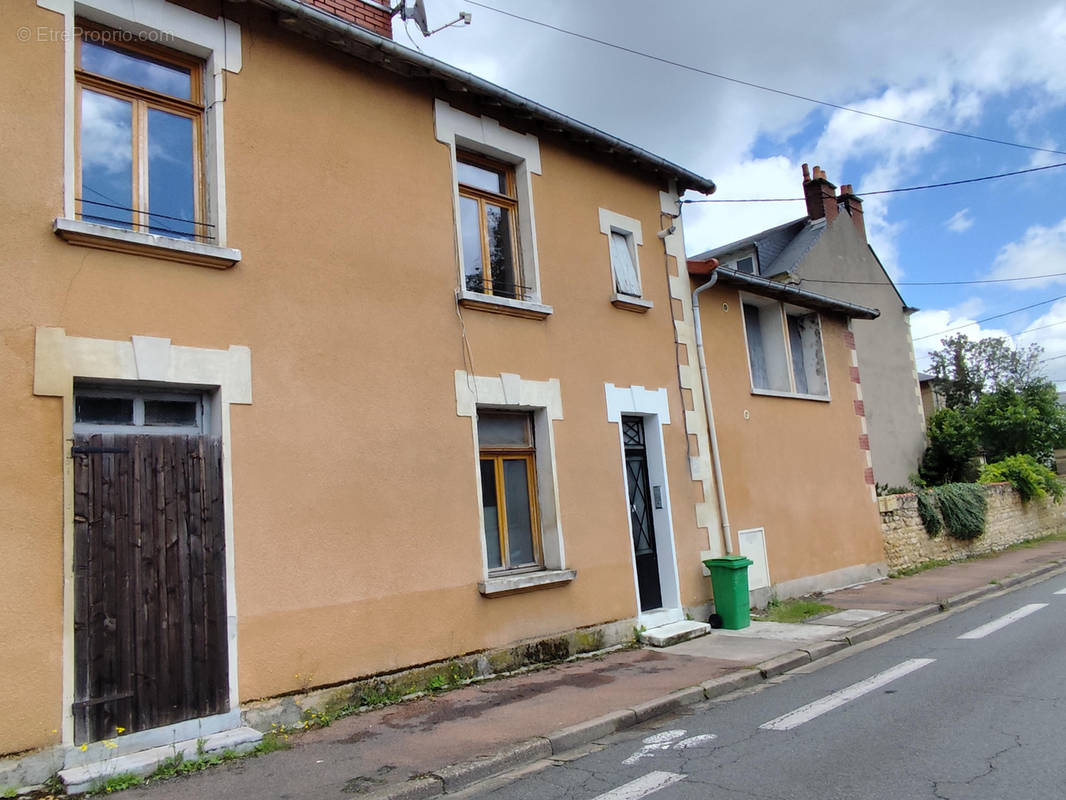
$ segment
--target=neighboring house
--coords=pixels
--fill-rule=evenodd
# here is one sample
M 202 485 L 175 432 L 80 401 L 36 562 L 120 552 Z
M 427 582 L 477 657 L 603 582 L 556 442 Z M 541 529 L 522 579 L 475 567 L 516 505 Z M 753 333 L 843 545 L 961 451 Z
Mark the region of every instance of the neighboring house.
M 860 385 L 852 320 L 876 320 L 879 311 L 724 265 L 713 271 L 714 260 L 688 260 L 693 290 L 699 288 L 700 327 L 706 352 L 707 385 L 715 424 L 729 527 L 730 550 L 753 559 L 748 581 L 756 602 L 775 596 L 783 598 L 844 586 L 885 575 L 879 513 L 871 477 L 869 443 L 862 411 L 866 385 Z M 712 273 L 714 284 L 703 289 Z
M 873 481 L 904 486 L 915 471 L 924 448 L 924 422 L 908 316 L 915 310 L 906 304 L 867 241 L 861 199 L 852 193 L 850 184 L 843 186 L 840 196 L 818 166 L 811 175 L 804 164 L 804 193 L 808 212 L 807 216 L 692 257 L 697 262 L 713 257 L 739 272 L 764 277 L 880 310 L 877 320 L 856 322 L 854 330 L 862 381 L 866 421 L 873 463 Z
M 684 191 L 713 192 L 712 182 L 627 143 L 390 41 L 388 8 L 358 0 L 223 2 L 136 0 L 22 0 L 5 8 L 7 29 L 31 31 L 32 41 L 2 47 L 5 192 L 10 199 L 0 284 L 0 412 L 8 424 L 0 476 L 0 624 L 2 628 L 0 754 L 56 745 L 66 755 L 125 728 L 124 740 L 160 728 L 165 741 L 236 725 L 242 703 L 588 627 L 606 644 L 647 628 L 706 614 L 710 588 L 699 561 L 717 524 L 704 421 L 678 383 L 679 367 L 691 386 L 691 311 L 677 196 Z M 833 323 L 832 358 L 842 357 L 843 323 Z
M 942 391 L 938 390 L 935 385 L 935 376 L 919 372 L 917 376 L 919 382 L 923 413 L 926 424 L 936 412 L 946 408 L 946 399 Z

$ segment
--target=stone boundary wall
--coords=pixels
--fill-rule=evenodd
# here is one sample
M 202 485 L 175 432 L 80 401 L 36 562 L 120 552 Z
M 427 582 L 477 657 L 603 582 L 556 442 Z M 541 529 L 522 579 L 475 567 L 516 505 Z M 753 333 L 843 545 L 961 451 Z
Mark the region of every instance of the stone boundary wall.
M 1009 483 L 998 483 L 984 486 L 988 502 L 986 532 L 974 540 L 960 541 L 943 531 L 935 537 L 929 537 L 917 512 L 917 496 L 912 493 L 878 497 L 886 560 L 889 570 L 896 571 L 916 566 L 931 560 L 959 560 L 974 555 L 996 551 L 1016 543 L 1060 532 L 1066 528 L 1066 501 L 1057 505 L 1049 498 L 1034 499 L 1025 503 Z

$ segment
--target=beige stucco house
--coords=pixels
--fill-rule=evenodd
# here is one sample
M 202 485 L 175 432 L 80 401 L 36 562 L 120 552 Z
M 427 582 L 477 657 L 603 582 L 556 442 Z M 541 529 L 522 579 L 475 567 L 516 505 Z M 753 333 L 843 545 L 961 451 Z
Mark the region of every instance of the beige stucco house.
M 904 486 L 915 471 L 925 445 L 925 425 L 909 321 L 914 309 L 906 304 L 867 240 L 861 200 L 846 184 L 839 193 L 818 166 L 811 173 L 805 164 L 803 187 L 808 215 L 695 256 L 692 260 L 703 261 L 712 257 L 742 273 L 768 278 L 880 311 L 875 320 L 856 320 L 853 329 L 862 381 L 864 413 L 872 460 L 873 482 Z
M 8 206 L 0 284 L 0 417 L 7 422 L 0 476 L 0 687 L 0 754 L 49 753 L 60 766 L 122 730 L 122 744 L 204 736 L 234 727 L 250 702 L 580 630 L 591 647 L 707 612 L 710 590 L 699 556 L 721 552 L 706 420 L 698 393 L 678 193 L 714 191 L 711 180 L 390 41 L 388 8 L 362 0 L 226 2 L 191 0 L 21 0 L 6 7 L 6 23 L 21 39 L 1 49 L 5 119 L 2 162 Z
M 749 585 L 754 603 L 761 606 L 771 597 L 788 598 L 874 579 L 886 575 L 864 407 L 867 389 L 861 379 L 854 330 L 864 322 L 878 319 L 878 310 L 759 275 L 735 266 L 717 266 L 713 257 L 688 261 L 702 341 L 709 403 L 718 458 L 721 538 L 729 552 L 750 557 Z

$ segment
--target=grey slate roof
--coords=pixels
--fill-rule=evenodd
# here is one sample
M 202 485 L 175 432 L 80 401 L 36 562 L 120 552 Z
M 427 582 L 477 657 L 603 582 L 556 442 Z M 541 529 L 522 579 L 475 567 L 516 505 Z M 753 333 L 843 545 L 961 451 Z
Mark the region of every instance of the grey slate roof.
M 825 219 L 813 221 L 803 217 L 694 256 L 690 260 L 699 261 L 726 256 L 742 250 L 756 249 L 760 276 L 769 277 L 793 271 L 814 246 L 826 229 Z
M 579 146 L 587 147 L 616 161 L 676 181 L 679 194 L 688 188 L 704 194 L 712 194 L 717 188 L 712 181 L 627 142 L 448 64 L 400 45 L 387 38 L 295 0 L 256 0 L 259 4 L 279 11 L 279 21 L 287 28 L 404 77 L 427 80 L 437 89 L 460 94 L 491 108 L 500 109 L 519 119 L 534 121 L 546 133 L 561 134 Z

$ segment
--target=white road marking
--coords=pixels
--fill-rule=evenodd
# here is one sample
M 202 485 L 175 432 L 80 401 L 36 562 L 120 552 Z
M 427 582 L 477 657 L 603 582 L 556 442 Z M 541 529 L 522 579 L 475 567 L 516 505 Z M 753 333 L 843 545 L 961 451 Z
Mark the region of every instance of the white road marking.
M 970 640 L 982 638 L 1010 624 L 1047 606 L 1047 603 L 1033 603 L 1022 607 L 1000 618 L 987 623 L 957 637 L 961 640 Z
M 598 796 L 595 800 L 638 800 L 651 794 L 661 789 L 685 779 L 684 775 L 662 771 L 654 771 Z
M 674 749 L 685 749 L 693 747 L 698 747 L 716 739 L 716 735 L 712 734 L 700 734 L 683 740 L 674 745 Z
M 763 724 L 759 729 L 785 731 L 790 730 L 879 688 L 903 676 L 934 662 L 935 659 L 922 658 L 907 660 L 891 668 Z
M 679 741 L 688 731 L 681 729 L 676 729 L 658 733 L 647 737 L 642 740 L 644 745 L 642 749 L 623 760 L 623 765 L 631 765 L 643 758 L 654 756 L 657 752 L 673 749 L 684 749 L 701 746 L 717 738 L 715 734 L 700 734 Z
M 1055 595 L 1066 595 L 1066 588 L 1054 592 Z

